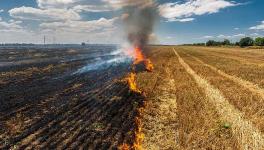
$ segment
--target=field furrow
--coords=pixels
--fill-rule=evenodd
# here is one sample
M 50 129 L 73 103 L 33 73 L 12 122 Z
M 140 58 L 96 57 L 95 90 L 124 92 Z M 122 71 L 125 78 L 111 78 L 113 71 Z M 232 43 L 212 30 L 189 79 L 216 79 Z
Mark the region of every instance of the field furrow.
M 257 85 L 253 83 L 242 79 L 234 75 L 230 75 L 226 73 L 211 65 L 207 64 L 200 59 L 194 56 L 192 56 L 188 54 L 186 54 L 202 64 L 203 65 L 208 67 L 214 71 L 219 73 L 221 75 L 229 79 L 242 86 L 246 88 L 253 93 L 254 93 L 260 96 L 263 101 L 264 101 L 264 89 L 261 88 Z
M 242 48 L 239 52 L 239 50 L 236 51 L 236 53 L 232 53 L 228 52 L 228 53 L 222 56 L 217 53 L 210 52 L 209 50 L 197 47 L 193 48 L 186 47 L 180 48 L 182 47 L 178 48 L 187 53 L 200 59 L 204 62 L 221 70 L 230 75 L 233 75 L 238 77 L 244 80 L 252 82 L 252 83 L 257 85 L 261 88 L 264 88 L 264 66 L 260 64 L 264 64 L 264 59 L 260 60 L 257 62 L 252 62 L 252 59 L 246 58 L 241 58 L 237 59 L 238 55 L 244 51 Z M 256 53 L 255 57 L 259 56 Z

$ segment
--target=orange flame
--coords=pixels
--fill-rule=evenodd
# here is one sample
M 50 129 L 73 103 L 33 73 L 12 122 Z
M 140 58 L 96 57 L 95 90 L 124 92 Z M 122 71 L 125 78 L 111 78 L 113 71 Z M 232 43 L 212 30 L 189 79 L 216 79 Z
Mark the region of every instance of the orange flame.
M 142 132 L 142 123 L 141 119 L 143 114 L 144 106 L 138 109 L 138 117 L 135 118 L 136 129 L 135 134 L 135 140 L 133 146 L 134 149 L 137 150 L 141 150 L 143 149 L 142 146 L 141 146 L 144 139 L 144 134 Z
M 150 60 L 151 59 L 146 59 L 144 63 L 147 71 L 152 72 L 154 70 L 154 66 Z
M 145 67 L 146 70 L 150 72 L 152 72 L 154 68 L 154 67 L 151 61 L 149 60 L 151 59 L 146 59 L 143 53 L 142 54 L 142 50 L 138 47 L 135 47 L 134 49 L 134 53 L 133 57 L 134 59 L 134 63 L 132 64 L 136 65 L 142 62 L 144 63 Z
M 138 150 L 142 150 L 142 143 L 144 138 L 144 134 L 142 132 L 142 121 L 141 119 L 143 114 L 144 106 L 141 106 L 141 107 L 137 109 L 138 114 L 136 118 L 135 119 L 135 124 L 136 126 L 134 134 L 135 135 L 135 139 L 133 145 L 131 146 L 127 144 L 124 144 L 118 147 L 119 150 L 131 150 L 129 149 Z M 133 56 L 134 60 L 133 65 L 136 65 L 143 62 L 145 66 L 145 69 L 150 72 L 153 71 L 154 67 L 150 59 L 146 59 L 141 50 L 139 47 L 135 47 L 133 55 L 132 53 L 129 53 L 127 54 Z M 143 94 L 145 94 L 137 87 L 136 82 L 136 74 L 134 73 L 132 73 L 136 71 L 134 69 L 133 71 L 133 72 L 129 74 L 128 75 L 126 78 L 126 80 L 128 84 L 130 90 L 136 93 Z M 143 104 L 145 105 L 145 103 Z
M 126 80 L 131 91 L 135 92 L 136 93 L 141 93 L 141 91 L 137 88 L 136 81 L 135 82 L 136 78 L 136 74 L 135 73 L 131 73 L 127 76 Z
M 134 52 L 135 52 L 134 56 L 134 60 L 135 58 L 134 64 L 137 64 L 144 60 L 145 58 L 140 48 L 139 47 L 135 47 Z

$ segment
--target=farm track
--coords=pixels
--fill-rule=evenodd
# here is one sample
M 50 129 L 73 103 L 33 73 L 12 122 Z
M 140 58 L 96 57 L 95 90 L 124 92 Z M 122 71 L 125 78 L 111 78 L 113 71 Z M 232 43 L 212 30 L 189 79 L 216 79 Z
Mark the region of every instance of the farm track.
M 192 75 L 196 82 L 197 82 L 198 86 L 204 89 L 208 99 L 211 103 L 213 105 L 214 105 L 217 111 L 222 117 L 223 120 L 227 120 L 230 121 L 233 127 L 232 130 L 236 138 L 237 138 L 242 149 L 263 149 L 264 147 L 264 141 L 263 137 L 261 133 L 258 129 L 254 127 L 250 121 L 244 120 L 242 113 L 230 104 L 226 99 L 221 93 L 219 90 L 214 87 L 206 80 L 201 77 L 201 76 L 197 75 L 195 71 L 187 64 L 184 61 L 174 49 L 175 55 L 177 55 L 179 61 L 189 74 Z

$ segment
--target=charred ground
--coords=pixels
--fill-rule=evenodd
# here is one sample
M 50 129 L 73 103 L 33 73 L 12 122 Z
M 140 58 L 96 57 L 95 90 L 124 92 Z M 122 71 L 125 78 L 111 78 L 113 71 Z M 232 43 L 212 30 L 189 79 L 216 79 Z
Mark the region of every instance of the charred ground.
M 0 50 L 1 54 L 0 93 L 0 149 L 21 148 L 33 149 L 58 148 L 62 149 L 71 148 L 115 149 L 121 144 L 126 143 L 132 145 L 134 137 L 135 119 L 137 115 L 137 108 L 143 103 L 143 97 L 139 94 L 131 92 L 127 84 L 121 80 L 130 70 L 130 63 L 121 63 L 103 66 L 98 70 L 90 70 L 83 72 L 77 72 L 89 64 L 92 64 L 100 58 L 100 60 L 108 60 L 117 56 L 111 53 L 114 47 L 101 47 L 78 48 L 46 49 L 4 49 Z

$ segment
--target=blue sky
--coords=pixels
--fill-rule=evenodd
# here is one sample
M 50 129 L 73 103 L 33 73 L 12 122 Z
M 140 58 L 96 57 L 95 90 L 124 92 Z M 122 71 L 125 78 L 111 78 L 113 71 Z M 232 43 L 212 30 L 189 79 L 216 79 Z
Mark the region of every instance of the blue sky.
M 78 43 L 82 42 L 99 43 L 123 43 L 125 39 L 122 24 L 122 7 L 132 6 L 139 7 L 147 3 L 151 2 L 151 0 L 56 0 L 0 0 L 0 43 L 42 43 L 44 34 L 47 38 L 47 43 Z M 245 36 L 257 37 L 258 36 L 264 36 L 264 1 L 262 0 L 167 0 L 161 0 L 159 1 L 152 1 L 152 6 L 156 8 L 160 16 L 155 25 L 155 29 L 152 34 L 157 44 L 179 44 L 186 43 L 203 42 L 210 39 L 221 40 L 226 38 L 235 41 Z

